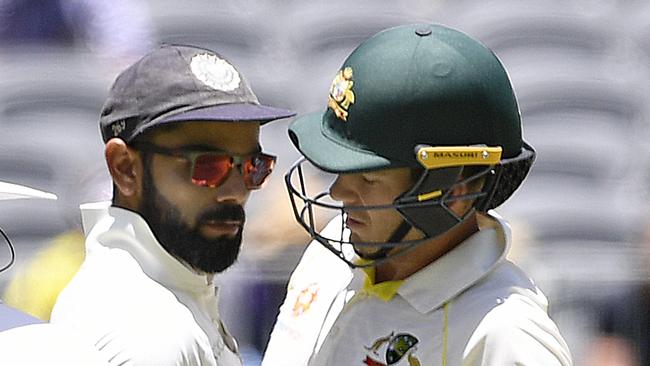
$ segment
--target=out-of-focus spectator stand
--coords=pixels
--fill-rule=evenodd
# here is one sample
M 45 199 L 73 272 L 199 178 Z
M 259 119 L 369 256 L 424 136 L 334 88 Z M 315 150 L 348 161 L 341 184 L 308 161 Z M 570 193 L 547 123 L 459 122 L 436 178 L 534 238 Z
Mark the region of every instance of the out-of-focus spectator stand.
M 0 293 L 4 293 L 9 281 L 14 281 L 3 297 L 10 304 L 45 320 L 49 319 L 49 311 L 58 292 L 76 270 L 83 257 L 83 243 L 79 236 L 81 226 L 78 205 L 83 202 L 110 198 L 111 187 L 103 158 L 103 147 L 98 127 L 99 113 L 111 82 L 117 72 L 145 52 L 150 44 L 149 25 L 141 3 L 122 1 L 108 3 L 91 0 L 0 0 L 0 173 L 4 180 L 54 192 L 60 197 L 58 201 L 23 201 L 9 202 L 0 209 L 0 224 L 16 244 L 16 264 L 0 278 Z M 9 256 L 3 247 L 0 253 L 0 260 Z
M 636 29 L 648 29 L 648 17 L 642 18 L 642 2 L 596 1 L 555 1 L 545 2 L 496 0 L 484 2 L 460 1 L 443 11 L 450 23 L 478 37 L 494 50 L 508 68 L 520 101 L 525 137 L 538 151 L 538 158 L 530 176 L 518 193 L 499 210 L 514 223 L 515 238 L 523 227 L 529 229 L 523 240 L 516 240 L 513 259 L 524 267 L 549 297 L 551 316 L 556 320 L 572 351 L 576 365 L 586 365 L 588 345 L 596 334 L 598 303 L 613 296 L 622 288 L 644 276 L 643 266 L 637 260 L 644 250 L 638 245 L 640 233 L 644 231 L 647 204 L 647 184 L 642 176 L 647 172 L 648 102 L 648 74 L 640 55 Z
M 105 8 L 106 16 L 73 16 L 72 29 L 90 19 L 114 36 L 112 46 L 88 46 L 88 36 L 75 36 L 72 43 L 54 48 L 41 45 L 27 52 L 23 47 L 0 51 L 0 173 L 15 177 L 14 181 L 53 191 L 61 197 L 61 203 L 23 203 L 0 211 L 0 221 L 18 240 L 18 267 L 51 236 L 71 227 L 77 218 L 77 202 L 90 199 L 77 191 L 82 180 L 100 182 L 102 194 L 91 195 L 91 199 L 110 197 L 97 127 L 99 108 L 112 77 L 145 46 L 121 55 L 119 50 L 139 44 L 137 29 L 150 29 L 151 43 L 188 43 L 210 47 L 230 58 L 248 78 L 261 101 L 305 113 L 323 108 L 332 78 L 349 52 L 361 41 L 381 29 L 398 24 L 435 21 L 461 29 L 493 48 L 511 74 L 522 112 L 525 138 L 539 151 L 538 160 L 524 186 L 499 211 L 513 223 L 515 239 L 512 258 L 526 268 L 549 297 L 551 311 L 571 347 L 577 365 L 584 364 L 586 349 L 597 331 L 597 303 L 612 296 L 620 288 L 646 277 L 638 260 L 645 253 L 638 240 L 645 229 L 650 191 L 648 104 L 650 77 L 650 7 L 640 0 L 518 1 L 514 0 L 406 1 L 222 1 L 124 0 L 140 9 L 105 21 L 118 10 Z M 264 126 L 261 137 L 264 148 L 280 156 L 276 174 L 265 189 L 254 193 L 247 207 L 248 219 L 240 263 L 220 277 L 220 295 L 224 320 L 247 352 L 245 359 L 251 366 L 263 351 L 289 276 L 309 239 L 294 220 L 281 176 L 299 156 L 286 138 L 287 120 Z M 124 2 L 110 1 L 102 6 L 119 8 Z M 142 13 L 149 9 L 150 23 Z M 87 187 L 98 187 L 96 183 L 82 184 Z M 90 0 L 69 3 L 94 3 Z
M 650 314 L 647 310 L 650 305 L 650 288 L 648 280 L 639 283 L 630 282 L 625 286 L 621 286 L 620 290 L 604 301 L 596 313 L 599 320 L 597 330 L 597 334 L 587 347 L 585 353 L 585 365 L 598 366 L 639 366 L 648 364 L 650 359 Z
M 633 241 L 640 244 L 633 265 L 638 275 L 622 283 L 606 297 L 599 298 L 591 309 L 595 320 L 593 336 L 585 347 L 585 365 L 598 366 L 637 366 L 650 364 L 650 316 L 648 310 L 650 303 L 650 206 L 650 166 L 647 159 L 650 147 L 647 142 L 641 146 L 635 146 L 634 168 L 642 188 L 641 192 L 634 191 L 637 195 L 637 199 L 644 210 L 644 218 L 636 229 L 643 232 Z M 635 61 L 640 83 L 637 87 L 645 94 L 641 99 L 647 106 L 648 102 L 648 83 L 650 72 L 650 5 L 641 1 L 631 1 L 623 9 L 622 17 L 625 21 L 621 28 L 625 33 L 627 56 Z M 647 127 L 639 137 L 648 142 L 648 129 Z M 643 122 L 647 125 L 647 113 Z

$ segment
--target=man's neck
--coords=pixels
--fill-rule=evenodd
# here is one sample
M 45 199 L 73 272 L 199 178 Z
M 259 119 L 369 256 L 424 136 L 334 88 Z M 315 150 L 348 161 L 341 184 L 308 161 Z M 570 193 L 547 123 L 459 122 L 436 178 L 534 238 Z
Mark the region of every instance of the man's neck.
M 431 239 L 420 244 L 409 252 L 399 256 L 393 260 L 389 260 L 377 266 L 375 276 L 375 283 L 379 283 L 389 281 L 402 280 L 410 276 L 438 259 L 453 249 L 479 230 L 476 214 L 473 214 L 461 223 L 447 232 L 437 237 Z M 408 240 L 413 240 L 417 234 L 416 230 L 412 229 L 405 239 Z

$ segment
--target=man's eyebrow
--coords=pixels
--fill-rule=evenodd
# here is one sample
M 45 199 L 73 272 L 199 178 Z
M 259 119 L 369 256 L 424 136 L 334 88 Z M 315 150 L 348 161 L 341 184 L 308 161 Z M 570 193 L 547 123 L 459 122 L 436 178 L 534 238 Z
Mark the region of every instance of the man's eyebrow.
M 226 150 L 218 148 L 216 148 L 213 146 L 202 144 L 190 144 L 186 145 L 181 145 L 173 148 L 173 149 L 178 150 L 186 150 L 205 151 L 213 151 L 226 152 Z

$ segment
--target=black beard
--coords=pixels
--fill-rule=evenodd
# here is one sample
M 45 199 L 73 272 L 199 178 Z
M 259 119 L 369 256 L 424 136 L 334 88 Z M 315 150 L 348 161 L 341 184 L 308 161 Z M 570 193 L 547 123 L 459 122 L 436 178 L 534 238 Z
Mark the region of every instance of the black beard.
M 245 217 L 243 206 L 235 204 L 219 204 L 203 212 L 197 220 L 194 229 L 183 222 L 179 210 L 161 195 L 155 186 L 148 167 L 144 171 L 142 200 L 139 211 L 149 226 L 161 246 L 171 255 L 199 271 L 212 274 L 224 271 L 234 263 L 238 256 L 242 239 L 242 230 Z M 199 232 L 198 227 L 209 220 L 221 221 L 230 220 L 242 221 L 242 227 L 234 237 L 220 237 L 213 239 L 207 239 Z

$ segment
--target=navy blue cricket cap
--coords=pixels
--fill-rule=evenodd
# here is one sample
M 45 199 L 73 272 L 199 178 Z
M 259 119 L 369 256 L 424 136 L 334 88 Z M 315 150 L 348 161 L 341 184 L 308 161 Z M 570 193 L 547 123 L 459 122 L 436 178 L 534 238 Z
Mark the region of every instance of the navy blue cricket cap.
M 148 54 L 119 74 L 110 90 L 108 98 L 102 109 L 100 120 L 101 131 L 104 142 L 114 137 L 119 137 L 128 143 L 145 131 L 164 124 L 192 121 L 213 121 L 222 122 L 247 121 L 264 123 L 293 116 L 294 112 L 261 104 L 244 77 L 227 59 L 213 51 L 192 46 L 182 45 L 165 45 Z

